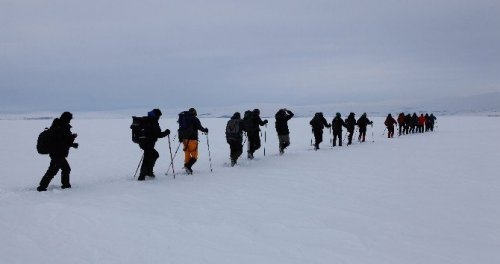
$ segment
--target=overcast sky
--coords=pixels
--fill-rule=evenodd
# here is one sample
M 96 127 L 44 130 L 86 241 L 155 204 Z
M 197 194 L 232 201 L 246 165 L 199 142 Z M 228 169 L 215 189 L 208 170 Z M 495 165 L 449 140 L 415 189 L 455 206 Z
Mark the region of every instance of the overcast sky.
M 88 0 L 82 1 L 60 0 L 0 0 L 0 110 L 104 110 L 156 106 L 167 107 L 235 105 L 245 103 L 277 103 L 302 105 L 349 102 L 409 101 L 445 96 L 469 95 L 500 90 L 500 0 L 453 1 L 425 0 L 414 1 L 262 0 L 243 1 L 227 0 Z

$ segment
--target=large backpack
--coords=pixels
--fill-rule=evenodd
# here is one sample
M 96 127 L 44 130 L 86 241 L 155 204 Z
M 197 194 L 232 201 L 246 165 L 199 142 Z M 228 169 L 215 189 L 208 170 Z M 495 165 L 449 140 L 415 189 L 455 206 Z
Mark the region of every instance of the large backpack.
M 241 137 L 240 123 L 240 119 L 232 119 L 228 121 L 226 128 L 226 138 L 228 143 L 236 141 Z
M 179 129 L 178 130 L 178 138 L 181 143 L 184 139 L 188 139 L 194 132 L 194 118 L 192 114 L 187 111 L 182 111 L 184 112 L 179 113 L 178 118 Z
M 38 153 L 41 154 L 45 155 L 50 153 L 51 152 L 54 145 L 54 129 L 52 128 L 46 128 L 38 136 L 36 148 Z
M 132 141 L 135 143 L 139 144 L 143 142 L 146 138 L 147 117 L 138 117 L 134 116 L 132 117 L 133 121 L 130 127 L 132 131 Z

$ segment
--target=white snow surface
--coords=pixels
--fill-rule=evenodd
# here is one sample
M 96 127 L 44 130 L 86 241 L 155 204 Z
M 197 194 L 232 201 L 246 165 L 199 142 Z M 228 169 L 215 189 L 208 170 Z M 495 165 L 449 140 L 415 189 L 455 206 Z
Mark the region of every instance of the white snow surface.
M 266 157 L 262 147 L 251 161 L 242 156 L 237 167 L 228 167 L 229 148 L 224 137 L 226 119 L 200 119 L 209 130 L 213 174 L 210 170 L 206 136 L 200 136 L 200 157 L 192 176 L 181 173 L 183 154 L 181 149 L 175 161 L 176 178 L 165 174 L 170 162 L 167 139 L 160 139 L 156 146 L 160 154 L 155 170 L 157 177 L 140 183 L 132 178 L 142 153 L 130 138 L 130 119 L 75 119 L 72 123 L 81 147 L 70 151 L 72 189 L 60 190 L 60 173 L 53 180 L 47 192 L 40 193 L 35 190 L 49 163 L 49 157 L 35 153 L 36 137 L 51 120 L 0 120 L 0 176 L 0 263 L 120 263 L 229 263 L 311 264 L 316 263 L 437 263 L 441 264 L 500 263 L 500 177 L 498 171 L 500 159 L 500 123 L 498 117 L 474 117 L 453 116 L 439 117 L 436 132 L 385 139 L 383 118 L 374 118 L 375 127 L 368 130 L 367 142 L 330 149 L 328 131 L 319 151 L 312 151 L 309 118 L 295 118 L 290 121 L 291 145 L 283 156 L 278 156 L 277 139 L 272 119 L 267 129 Z M 160 119 L 161 126 L 175 131 L 175 119 Z M 173 152 L 179 142 L 172 142 Z

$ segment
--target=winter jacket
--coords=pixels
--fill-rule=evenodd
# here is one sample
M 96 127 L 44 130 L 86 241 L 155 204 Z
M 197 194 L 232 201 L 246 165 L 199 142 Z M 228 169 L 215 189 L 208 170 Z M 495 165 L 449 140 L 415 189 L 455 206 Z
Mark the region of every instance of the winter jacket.
M 346 120 L 345 118 L 345 125 L 347 129 L 350 133 L 354 132 L 354 131 L 356 124 L 356 120 L 353 114 L 350 114 Z
M 236 143 L 241 143 L 243 140 L 243 136 L 242 136 L 244 129 L 243 121 L 240 117 L 239 115 L 233 115 L 229 121 L 227 122 L 226 129 L 226 139 L 229 144 Z M 231 127 L 236 127 L 238 128 L 236 132 L 235 133 L 231 133 L 229 132 Z
M 390 128 L 394 128 L 394 126 L 397 122 L 396 121 L 393 117 L 389 115 L 386 119 L 384 123 L 386 126 L 386 127 Z
M 322 131 L 326 126 L 327 128 L 331 127 L 331 125 L 327 123 L 327 122 L 323 115 L 318 113 L 317 113 L 310 122 L 310 126 L 311 125 L 313 130 L 316 131 Z
M 260 126 L 263 126 L 267 124 L 268 123 L 267 120 L 263 121 L 260 116 L 253 113 L 252 113 L 251 117 L 247 119 L 245 126 L 247 133 L 251 134 L 258 133 L 260 130 L 261 132 Z
M 280 109 L 275 115 L 276 122 L 275 123 L 276 130 L 278 135 L 289 135 L 288 121 L 295 115 L 289 110 Z
M 67 122 L 65 122 L 57 117 L 52 123 L 51 128 L 53 131 L 52 137 L 52 141 L 53 145 L 49 154 L 52 157 L 67 157 L 69 153 L 70 148 L 74 142 L 76 135 L 72 134 L 71 130 L 72 126 Z
M 346 125 L 344 121 L 341 117 L 335 117 L 332 121 L 332 131 L 335 132 L 342 132 L 342 128 L 343 126 L 346 127 Z
M 363 115 L 357 120 L 357 124 L 359 127 L 361 132 L 362 131 L 366 131 L 366 128 L 368 124 L 373 124 L 373 122 L 369 120 L 366 116 L 367 115 Z

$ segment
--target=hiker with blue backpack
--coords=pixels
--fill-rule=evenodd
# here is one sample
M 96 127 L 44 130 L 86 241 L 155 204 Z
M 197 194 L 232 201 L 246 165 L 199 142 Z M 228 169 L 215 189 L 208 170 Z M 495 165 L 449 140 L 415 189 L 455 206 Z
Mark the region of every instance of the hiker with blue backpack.
M 189 175 L 193 173 L 192 167 L 196 162 L 198 158 L 198 130 L 204 133 L 208 133 L 208 129 L 203 127 L 200 121 L 197 117 L 197 113 L 194 108 L 190 108 L 188 111 L 180 112 L 178 121 L 179 125 L 178 135 L 179 141 L 183 143 L 183 148 L 185 155 L 184 164 L 184 168 Z

